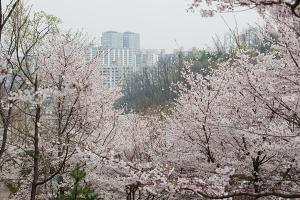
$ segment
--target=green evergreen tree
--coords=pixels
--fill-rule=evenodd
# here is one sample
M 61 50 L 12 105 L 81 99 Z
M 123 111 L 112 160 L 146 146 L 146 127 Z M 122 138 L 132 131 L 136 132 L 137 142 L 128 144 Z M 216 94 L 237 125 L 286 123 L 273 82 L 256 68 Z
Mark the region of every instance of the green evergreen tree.
M 91 186 L 86 184 L 82 184 L 86 175 L 86 172 L 82 169 L 81 169 L 79 165 L 76 165 L 75 169 L 70 173 L 71 176 L 74 180 L 74 184 L 72 188 L 69 191 L 67 195 L 63 196 L 60 197 L 59 200 L 96 200 L 98 196 L 98 195 Z

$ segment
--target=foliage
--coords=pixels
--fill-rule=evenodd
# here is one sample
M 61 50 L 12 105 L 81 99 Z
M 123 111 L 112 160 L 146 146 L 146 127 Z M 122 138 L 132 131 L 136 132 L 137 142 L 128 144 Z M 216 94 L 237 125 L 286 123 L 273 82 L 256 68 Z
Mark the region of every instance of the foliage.
M 96 73 L 99 61 L 99 55 L 89 61 L 85 60 L 85 45 L 88 41 L 82 34 L 69 32 L 65 33 L 58 29 L 59 19 L 41 12 L 37 13 L 31 13 L 24 4 L 18 4 L 6 25 L 6 29 L 2 33 L 2 43 L 0 51 L 1 71 L 0 96 L 1 100 L 0 109 L 1 126 L 0 173 L 1 178 L 19 186 L 10 199 L 25 199 L 48 198 L 51 190 L 54 195 L 65 184 L 69 184 L 65 170 L 67 166 L 80 162 L 85 155 L 81 153 L 86 149 L 90 150 L 99 144 L 108 145 L 111 132 L 114 128 L 115 111 L 111 108 L 117 91 L 106 89 L 101 83 L 100 74 Z M 56 185 L 52 182 L 53 178 L 58 176 L 63 177 L 64 183 Z
M 82 181 L 83 183 L 85 176 L 86 178 L 86 173 L 83 169 L 82 170 L 78 164 L 77 164 L 75 168 L 72 170 L 70 174 L 71 176 L 74 180 L 74 184 L 70 190 L 69 190 L 67 195 L 63 196 L 60 196 L 59 200 L 96 200 L 98 195 L 90 185 L 83 185 L 82 187 Z
M 58 198 L 56 195 L 64 188 L 72 187 L 66 198 L 73 199 L 78 197 L 96 199 L 95 192 L 103 199 L 158 199 L 188 199 L 261 198 L 273 199 L 284 198 L 300 198 L 299 177 L 300 126 L 299 93 L 300 89 L 299 20 L 297 16 L 299 1 L 215 1 L 207 0 L 208 6 L 216 6 L 219 11 L 232 9 L 237 5 L 256 6 L 267 21 L 266 32 L 274 34 L 279 41 L 270 44 L 270 51 L 254 51 L 241 44 L 221 60 L 200 52 L 192 57 L 179 57 L 161 64 L 163 67 L 150 71 L 146 70 L 135 80 L 147 102 L 147 106 L 164 103 L 175 98 L 169 113 L 161 112 L 159 116 L 120 115 L 120 112 L 113 109 L 113 103 L 118 97 L 117 91 L 103 87 L 97 73 L 100 60 L 97 56 L 89 61 L 85 59 L 85 46 L 88 42 L 81 34 L 63 33 L 57 28 L 57 19 L 41 13 L 32 16 L 21 4 L 11 4 L 12 13 L 5 24 L 0 23 L 1 33 L 0 108 L 1 132 L 0 167 L 0 178 L 18 186 L 10 199 L 39 199 Z M 67 173 L 67 169 L 77 163 L 85 166 L 84 171 L 77 166 L 71 174 L 73 181 Z M 133 85 L 127 90 L 138 100 L 137 88 Z M 169 86 L 182 80 L 172 91 Z M 83 185 L 82 180 L 86 180 L 92 185 Z M 193 6 L 197 6 L 200 1 L 195 1 Z M 207 62 L 211 58 L 214 65 Z M 264 16 L 270 14 L 271 18 Z
M 206 76 L 217 68 L 218 64 L 237 57 L 238 52 L 242 49 L 247 50 L 247 53 L 252 57 L 256 57 L 258 53 L 267 53 L 271 50 L 271 46 L 275 44 L 278 40 L 275 35 L 268 32 L 264 29 L 254 28 L 249 28 L 240 34 L 230 33 L 233 41 L 223 41 L 229 46 L 228 50 L 220 41 L 220 39 L 216 40 L 213 49 L 209 51 L 203 50 L 194 50 L 187 53 L 185 52 L 180 52 L 176 54 L 162 56 L 159 61 L 157 67 L 146 67 L 141 69 L 134 74 L 125 78 L 125 83 L 122 91 L 123 95 L 115 104 L 117 108 L 124 108 L 126 113 L 133 111 L 139 113 L 151 113 L 151 110 L 168 110 L 170 106 L 178 97 L 178 89 L 175 84 L 183 83 L 187 84 L 182 74 L 187 70 L 185 66 L 187 62 L 191 72 Z
M 167 55 L 159 60 L 157 67 L 146 67 L 141 69 L 130 77 L 125 77 L 125 83 L 123 87 L 123 96 L 116 103 L 117 107 L 123 107 L 125 110 L 125 112 L 143 112 L 158 108 L 163 109 L 166 107 L 177 98 L 176 88 L 175 85 L 180 82 L 184 81 L 182 76 L 182 72 L 185 71 L 184 66 L 184 62 L 191 62 L 193 66 L 190 68 L 196 72 L 204 74 L 208 74 L 208 63 L 209 55 L 206 51 L 198 50 L 196 52 L 192 52 L 188 55 L 184 55 L 183 52 L 170 56 Z

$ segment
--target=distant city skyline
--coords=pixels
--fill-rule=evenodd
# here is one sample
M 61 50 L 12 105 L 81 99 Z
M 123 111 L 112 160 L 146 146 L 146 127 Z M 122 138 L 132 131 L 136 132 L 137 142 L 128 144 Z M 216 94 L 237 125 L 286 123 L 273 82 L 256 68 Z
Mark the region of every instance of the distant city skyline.
M 53 0 L 27 0 L 28 3 L 33 5 L 32 9 L 36 11 L 41 10 L 59 17 L 63 22 L 62 27 L 66 29 L 79 30 L 88 33 L 97 43 L 101 44 L 101 33 L 110 30 L 121 32 L 134 32 L 140 34 L 140 47 L 143 49 L 165 49 L 169 52 L 182 47 L 187 50 L 193 47 L 203 48 L 212 44 L 212 36 L 218 35 L 222 37 L 225 32 L 229 32 L 226 22 L 230 27 L 234 27 L 236 22 L 240 30 L 244 29 L 250 24 L 261 23 L 261 20 L 254 10 L 246 11 L 233 14 L 231 13 L 219 15 L 213 18 L 202 18 L 199 13 L 187 13 L 188 4 L 191 0 L 120 0 L 87 0 L 83 2 L 78 0 L 60 0 L 59 3 L 53 3 Z
M 105 48 L 123 48 L 123 34 L 119 32 L 113 31 L 105 31 L 107 32 L 103 32 L 101 36 L 101 46 Z
M 114 30 L 110 30 L 108 31 L 102 32 L 101 39 L 101 46 L 105 48 L 128 48 L 136 50 L 139 50 L 140 48 L 140 37 L 139 33 L 129 32 L 122 32 L 124 33 L 113 31 Z

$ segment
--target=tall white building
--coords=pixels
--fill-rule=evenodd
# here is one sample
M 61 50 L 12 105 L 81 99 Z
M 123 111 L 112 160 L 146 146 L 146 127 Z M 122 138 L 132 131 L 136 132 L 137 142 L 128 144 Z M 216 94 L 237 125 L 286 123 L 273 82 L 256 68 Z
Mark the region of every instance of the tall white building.
M 103 56 L 101 64 L 101 69 L 100 69 L 103 80 L 105 85 L 109 87 L 113 87 L 119 84 L 121 84 L 124 77 L 131 74 L 136 71 L 137 67 L 136 60 L 136 54 L 134 49 L 124 48 L 117 49 L 113 48 L 109 49 L 103 49 Z
M 107 31 L 102 33 L 101 42 L 101 46 L 104 48 L 123 48 L 123 34 L 115 31 Z
M 97 56 L 100 56 L 101 50 L 102 49 L 98 46 L 93 44 L 89 44 L 85 49 L 85 57 L 86 61 L 89 61 L 93 59 Z
M 130 32 L 124 32 L 123 35 L 123 47 L 126 48 L 134 49 L 135 50 L 139 50 L 140 48 L 140 35 L 138 33 Z
M 141 51 L 141 67 L 156 67 L 160 58 L 164 56 L 165 52 L 165 50 L 163 49 L 146 49 Z
M 110 87 L 113 87 L 119 84 L 122 84 L 122 80 L 127 76 L 131 74 L 136 71 L 138 66 L 140 62 L 139 51 L 140 53 L 140 35 L 136 33 L 131 32 L 127 32 L 121 33 L 113 31 L 102 32 L 101 42 L 102 58 L 100 70 L 103 81 L 104 79 L 104 84 Z

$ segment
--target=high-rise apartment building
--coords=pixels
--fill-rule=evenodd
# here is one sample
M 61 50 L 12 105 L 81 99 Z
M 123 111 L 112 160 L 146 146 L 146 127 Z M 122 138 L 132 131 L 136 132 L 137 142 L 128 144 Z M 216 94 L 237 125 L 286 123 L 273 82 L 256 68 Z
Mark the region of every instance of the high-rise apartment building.
M 165 50 L 163 49 L 148 49 L 144 50 L 141 50 L 141 67 L 157 67 L 158 62 L 160 58 L 164 56 L 165 52 Z
M 140 35 L 136 33 L 130 32 L 124 32 L 123 35 L 123 46 L 124 48 L 128 48 L 136 50 L 139 50 L 140 48 Z
M 107 31 L 102 33 L 101 42 L 101 46 L 104 48 L 123 48 L 123 34 L 115 31 Z
M 85 55 L 86 61 L 89 61 L 97 57 L 97 55 L 98 57 L 101 51 L 100 47 L 93 44 L 89 44 L 85 49 Z
M 100 71 L 103 79 L 104 84 L 110 87 L 113 87 L 119 84 L 121 84 L 123 79 L 127 76 L 131 74 L 135 71 L 136 71 L 136 57 L 135 50 L 127 48 L 115 49 L 111 48 L 113 49 L 105 49 L 103 53 L 104 55 L 102 60 L 101 67 Z
M 131 32 L 120 33 L 113 31 L 109 31 L 102 33 L 101 42 L 102 51 L 103 55 L 100 71 L 105 85 L 112 87 L 116 85 L 121 84 L 123 79 L 127 76 L 136 71 L 138 64 L 140 61 L 139 56 L 140 42 L 140 38 L 139 34 Z

